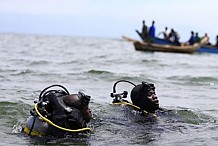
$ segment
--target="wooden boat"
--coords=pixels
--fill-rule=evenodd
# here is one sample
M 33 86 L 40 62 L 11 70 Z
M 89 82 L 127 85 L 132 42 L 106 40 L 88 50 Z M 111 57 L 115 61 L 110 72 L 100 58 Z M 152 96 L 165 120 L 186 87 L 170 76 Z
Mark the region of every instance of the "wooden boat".
M 193 45 L 180 46 L 176 46 L 171 44 L 161 44 L 145 42 L 140 41 L 129 38 L 130 37 L 123 36 L 123 40 L 124 38 L 125 40 L 133 42 L 134 46 L 136 50 L 144 51 L 157 52 L 165 52 L 182 53 L 189 53 L 189 54 L 197 52 L 197 51 L 204 43 L 209 38 L 206 38 L 202 39 L 200 43 L 196 43 Z

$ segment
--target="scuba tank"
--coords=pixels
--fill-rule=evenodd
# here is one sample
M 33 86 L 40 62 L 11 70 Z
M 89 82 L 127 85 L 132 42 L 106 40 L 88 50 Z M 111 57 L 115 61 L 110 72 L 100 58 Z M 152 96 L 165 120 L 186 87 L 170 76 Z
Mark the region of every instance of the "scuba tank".
M 30 116 L 27 120 L 25 124 L 25 126 L 23 130 L 26 133 L 32 136 L 43 136 L 47 134 L 48 126 L 48 124 L 39 117 L 37 116 Z
M 27 119 L 27 120 L 24 126 L 23 131 L 29 135 L 34 136 L 42 136 L 46 135 L 48 130 L 48 126 L 49 126 L 47 122 L 42 119 L 37 113 L 35 108 L 31 110 L 30 111 L 31 116 L 28 118 Z M 45 116 L 46 116 L 47 110 L 46 112 L 45 108 L 47 104 L 46 102 L 38 102 L 38 100 L 35 100 L 34 103 L 37 104 L 38 104 L 38 108 L 39 112 Z

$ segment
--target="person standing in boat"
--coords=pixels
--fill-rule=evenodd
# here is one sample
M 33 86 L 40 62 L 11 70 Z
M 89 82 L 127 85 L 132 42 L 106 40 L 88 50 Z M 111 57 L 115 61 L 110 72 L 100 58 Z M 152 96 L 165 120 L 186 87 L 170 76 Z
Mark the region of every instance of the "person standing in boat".
M 154 42 L 155 40 L 155 25 L 154 27 L 155 21 L 152 21 L 152 25 L 149 29 L 149 40 L 150 42 Z
M 148 30 L 146 24 L 145 26 L 145 21 L 144 20 L 142 21 L 143 27 L 142 25 L 142 30 L 140 33 L 137 29 L 136 31 L 139 36 L 140 36 L 143 41 L 147 41 L 148 35 Z

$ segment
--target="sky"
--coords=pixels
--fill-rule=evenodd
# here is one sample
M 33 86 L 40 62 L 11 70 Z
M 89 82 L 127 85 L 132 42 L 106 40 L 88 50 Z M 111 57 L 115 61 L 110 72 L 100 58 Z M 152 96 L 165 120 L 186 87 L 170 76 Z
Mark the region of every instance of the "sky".
M 155 20 L 156 33 L 163 31 L 166 26 L 170 29 L 172 28 L 178 32 L 181 38 L 181 41 L 185 41 L 189 38 L 191 30 L 198 32 L 201 37 L 207 32 L 210 37 L 211 43 L 215 42 L 215 38 L 218 33 L 218 12 L 217 8 L 218 4 L 218 0 L 140 0 L 0 0 L 0 33 L 20 33 L 35 34 L 58 35 L 62 35 L 84 37 L 98 37 L 119 39 L 123 35 L 131 37 L 135 39 L 140 39 L 138 35 L 135 32 L 136 29 L 141 30 L 142 24 L 142 20 L 145 20 L 147 26 L 150 27 L 152 21 Z

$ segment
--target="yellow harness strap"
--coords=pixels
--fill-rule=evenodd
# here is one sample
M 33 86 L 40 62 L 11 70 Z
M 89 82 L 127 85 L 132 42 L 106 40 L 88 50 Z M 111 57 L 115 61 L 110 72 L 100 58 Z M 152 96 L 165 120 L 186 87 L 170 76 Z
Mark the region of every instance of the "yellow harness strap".
M 53 122 L 46 118 L 41 115 L 37 108 L 37 104 L 35 104 L 34 107 L 38 115 L 45 121 L 49 124 L 59 129 L 70 132 L 75 132 L 88 131 L 86 130 L 91 131 L 91 128 L 83 128 L 74 130 L 65 128 L 63 127 L 61 127 L 53 123 Z
M 135 105 L 128 102 L 118 102 L 116 103 L 112 103 L 115 104 L 122 104 L 129 105 L 140 110 L 141 108 Z M 148 111 L 143 110 L 143 111 L 145 114 L 149 114 L 155 117 L 157 117 L 157 115 L 152 113 L 146 112 Z

